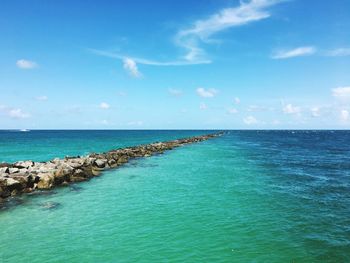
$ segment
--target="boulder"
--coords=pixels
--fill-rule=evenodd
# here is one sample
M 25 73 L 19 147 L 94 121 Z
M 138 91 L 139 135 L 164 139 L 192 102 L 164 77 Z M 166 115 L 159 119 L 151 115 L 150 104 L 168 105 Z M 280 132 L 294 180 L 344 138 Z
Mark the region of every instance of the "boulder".
M 54 175 L 50 173 L 41 173 L 43 174 L 38 174 L 39 180 L 37 184 L 37 188 L 40 189 L 51 189 L 53 187 L 54 183 Z
M 100 168 L 105 168 L 105 167 L 107 163 L 107 159 L 96 159 L 93 164 L 94 164 L 95 167 Z
M 21 161 L 14 163 L 14 166 L 18 168 L 28 168 L 32 166 L 34 166 L 34 162 L 29 160 L 30 161 Z
M 0 170 L 0 174 L 2 174 L 9 173 L 9 168 L 7 167 L 1 167 Z
M 116 167 L 117 165 L 118 167 L 117 161 L 114 159 L 109 159 L 108 161 L 108 165 L 112 168 Z
M 128 162 L 128 157 L 124 155 L 120 156 L 119 156 L 117 160 L 117 163 L 118 165 L 123 164 Z
M 9 168 L 8 170 L 10 175 L 11 174 L 18 173 L 20 171 L 19 168 L 13 167 L 15 168 Z

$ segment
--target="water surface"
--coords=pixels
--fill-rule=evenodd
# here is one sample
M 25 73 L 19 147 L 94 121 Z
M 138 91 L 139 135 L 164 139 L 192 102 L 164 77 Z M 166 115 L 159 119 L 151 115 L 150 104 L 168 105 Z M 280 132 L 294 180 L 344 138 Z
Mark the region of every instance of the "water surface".
M 231 131 L 222 137 L 195 144 L 187 145 L 154 157 L 134 160 L 121 168 L 106 172 L 100 177 L 66 188 L 57 188 L 49 195 L 26 196 L 22 198 L 23 204 L 0 212 L 0 261 L 5 262 L 350 262 L 350 131 Z M 148 131 L 146 137 L 140 132 L 134 131 L 131 137 L 139 138 L 136 144 L 185 136 L 178 131 Z M 12 160 L 31 155 L 31 159 L 46 159 L 38 147 L 38 156 L 28 152 L 5 156 Z M 103 149 L 103 137 L 86 136 L 92 142 L 91 150 L 96 151 Z M 81 154 L 83 148 L 60 145 L 65 154 Z M 110 139 L 110 145 L 132 144 L 132 138 L 115 142 Z M 76 142 L 77 135 L 70 135 L 68 131 L 64 136 Z M 205 133 L 204 131 L 185 131 L 186 135 Z M 56 137 L 51 143 L 58 146 Z M 12 143 L 2 141 L 8 147 Z

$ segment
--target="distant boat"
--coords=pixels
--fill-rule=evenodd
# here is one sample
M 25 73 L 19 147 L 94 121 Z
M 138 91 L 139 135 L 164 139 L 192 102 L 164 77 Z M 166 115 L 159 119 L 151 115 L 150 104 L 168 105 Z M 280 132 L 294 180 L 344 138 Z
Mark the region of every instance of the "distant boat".
M 29 132 L 31 130 L 25 129 L 20 129 L 21 132 Z

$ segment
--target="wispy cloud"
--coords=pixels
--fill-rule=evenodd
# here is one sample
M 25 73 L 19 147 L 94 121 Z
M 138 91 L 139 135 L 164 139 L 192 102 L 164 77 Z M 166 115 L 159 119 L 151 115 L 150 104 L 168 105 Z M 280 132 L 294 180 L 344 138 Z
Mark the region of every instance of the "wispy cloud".
M 12 109 L 8 111 L 8 115 L 12 118 L 19 119 L 27 118 L 31 116 L 29 114 L 22 111 L 22 109 L 18 108 L 16 109 Z
M 332 96 L 338 99 L 346 100 L 350 99 L 350 86 L 346 87 L 340 87 L 332 89 Z
M 235 108 L 229 108 L 228 110 L 227 108 L 227 113 L 230 114 L 234 114 L 238 113 L 238 110 Z
M 136 63 L 133 59 L 129 58 L 125 58 L 124 60 L 123 58 L 123 66 L 126 71 L 133 77 L 138 78 L 142 76 L 142 75 L 139 71 Z
M 307 56 L 315 54 L 316 50 L 316 48 L 312 46 L 306 46 L 302 47 L 299 47 L 294 49 L 288 50 L 280 50 L 274 53 L 272 56 L 273 59 L 286 59 L 290 58 L 303 56 Z
M 23 69 L 32 69 L 37 67 L 38 66 L 36 62 L 28 60 L 22 59 L 18 60 L 17 60 L 16 64 L 18 68 Z
M 109 109 L 110 107 L 110 105 L 108 103 L 104 102 L 103 102 L 98 106 L 102 109 Z
M 222 9 L 208 17 L 204 19 L 197 20 L 193 22 L 188 26 L 176 32 L 173 38 L 174 44 L 184 50 L 184 55 L 177 59 L 169 61 L 163 61 L 153 60 L 117 53 L 110 52 L 96 49 L 87 49 L 91 52 L 98 55 L 124 60 L 128 58 L 138 64 L 157 66 L 177 66 L 201 64 L 208 64 L 212 62 L 208 57 L 203 47 L 203 44 L 207 44 L 214 41 L 210 38 L 214 35 L 227 29 L 244 25 L 266 19 L 271 16 L 271 14 L 268 9 L 274 5 L 285 1 L 287 0 L 252 0 L 248 1 L 241 1 L 239 5 L 235 7 L 226 8 Z
M 201 88 L 197 88 L 196 91 L 198 95 L 199 96 L 205 98 L 210 98 L 215 96 L 217 92 L 217 90 L 215 89 L 209 89 Z
M 39 101 L 44 101 L 48 100 L 48 97 L 44 95 L 40 96 L 35 97 L 35 99 Z
M 183 92 L 182 91 L 177 89 L 169 88 L 168 90 L 169 94 L 175 97 L 179 97 L 182 96 Z
M 206 104 L 204 103 L 200 103 L 199 109 L 202 110 L 206 110 L 208 108 Z
M 30 114 L 25 112 L 23 112 L 23 110 L 19 108 L 12 108 L 2 105 L 0 105 L 0 112 L 4 114 L 4 115 L 9 117 L 13 119 L 22 119 L 29 118 L 30 116 Z
M 343 109 L 343 110 L 340 111 L 340 118 L 342 122 L 348 122 L 349 120 L 350 114 L 348 110 Z
M 312 117 L 319 117 L 321 116 L 321 112 L 319 111 L 321 111 L 320 107 L 314 107 L 310 108 L 310 109 Z
M 160 61 L 141 58 L 127 55 L 120 54 L 112 52 L 101 50 L 88 48 L 87 50 L 97 55 L 112 58 L 123 60 L 123 61 L 128 58 L 133 60 L 135 63 L 144 65 L 157 66 L 180 66 L 189 65 L 204 64 L 208 64 L 212 62 L 208 60 L 204 61 L 188 61 L 184 60 L 164 61 Z
M 236 97 L 235 96 L 234 101 L 236 104 L 240 104 L 241 101 L 240 98 Z
M 200 46 L 203 42 L 208 43 L 210 42 L 213 35 L 233 27 L 241 26 L 270 17 L 270 13 L 267 9 L 272 6 L 281 2 L 281 0 L 252 0 L 248 2 L 241 1 L 238 7 L 225 8 L 205 19 L 195 21 L 191 26 L 178 32 L 175 38 L 175 42 L 178 46 L 182 47 L 187 51 L 184 57 L 185 60 L 190 61 L 198 61 L 205 60 L 206 55 L 204 49 Z
M 283 105 L 282 110 L 285 114 L 300 114 L 301 110 L 301 108 L 297 106 L 293 106 L 292 104 L 286 104 L 288 105 Z
M 243 121 L 246 125 L 253 125 L 258 123 L 258 120 L 253 116 L 248 116 L 244 118 Z
M 336 57 L 346 56 L 350 56 L 350 48 L 336 48 L 338 49 L 334 49 L 327 52 L 326 53 L 327 56 Z

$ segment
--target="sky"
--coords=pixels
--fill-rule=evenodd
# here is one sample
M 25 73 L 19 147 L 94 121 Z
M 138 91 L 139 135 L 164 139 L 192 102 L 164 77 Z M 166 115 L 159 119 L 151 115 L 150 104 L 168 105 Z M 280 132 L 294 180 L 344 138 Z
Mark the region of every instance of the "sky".
M 315 0 L 163 0 L 96 1 L 88 0 L 2 0 L 0 6 L 0 129 L 350 129 L 350 0 L 323 1 Z

